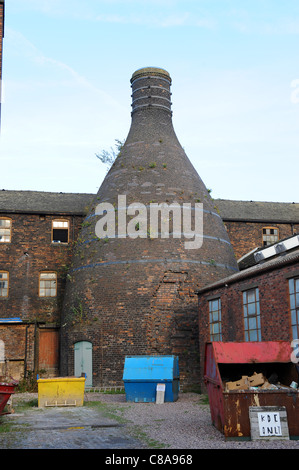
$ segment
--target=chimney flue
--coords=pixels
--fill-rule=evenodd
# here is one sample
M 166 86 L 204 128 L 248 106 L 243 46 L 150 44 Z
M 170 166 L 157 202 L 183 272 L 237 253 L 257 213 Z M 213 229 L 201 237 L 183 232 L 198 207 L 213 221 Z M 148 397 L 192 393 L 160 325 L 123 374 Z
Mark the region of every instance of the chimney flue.
M 171 78 L 168 72 L 164 69 L 151 67 L 146 67 L 138 70 L 133 74 L 131 79 L 132 95 L 132 116 L 136 111 L 148 109 L 157 109 L 165 111 L 172 116 L 171 105 L 171 94 L 170 90 L 171 82 Z

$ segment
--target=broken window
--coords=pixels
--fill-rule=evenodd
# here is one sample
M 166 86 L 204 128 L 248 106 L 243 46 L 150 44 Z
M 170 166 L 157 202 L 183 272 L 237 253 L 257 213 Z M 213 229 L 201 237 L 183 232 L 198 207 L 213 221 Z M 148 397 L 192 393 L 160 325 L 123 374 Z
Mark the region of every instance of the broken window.
M 209 301 L 209 313 L 210 335 L 210 340 L 213 341 L 222 341 L 221 320 L 221 302 L 220 298 L 218 298 Z
M 263 246 L 267 246 L 277 242 L 279 239 L 279 232 L 278 228 L 274 227 L 264 227 L 263 230 Z
M 53 272 L 42 272 L 41 274 L 40 272 L 39 283 L 39 296 L 42 297 L 56 297 L 57 293 L 57 274 Z
M 53 220 L 52 225 L 52 243 L 65 243 L 67 244 L 69 240 L 69 222 L 65 220 Z
M 291 323 L 293 339 L 298 339 L 299 337 L 299 277 L 295 278 L 289 279 L 289 289 L 290 301 Z
M 259 293 L 259 288 L 253 288 L 243 292 L 243 303 L 244 319 L 245 341 L 261 341 L 261 327 L 260 316 Z
M 8 272 L 2 271 L 0 271 L 0 297 L 7 297 L 8 295 L 8 288 L 9 276 Z
M 0 218 L 0 243 L 7 243 L 11 242 L 11 229 L 12 223 L 11 219 Z

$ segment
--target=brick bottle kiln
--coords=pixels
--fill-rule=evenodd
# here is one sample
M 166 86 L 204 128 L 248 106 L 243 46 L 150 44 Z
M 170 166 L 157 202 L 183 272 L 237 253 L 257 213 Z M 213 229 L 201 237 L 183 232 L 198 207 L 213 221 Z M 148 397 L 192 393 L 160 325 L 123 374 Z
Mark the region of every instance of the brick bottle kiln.
M 199 355 L 196 290 L 211 282 L 227 276 L 238 269 L 232 248 L 222 221 L 206 188 L 186 155 L 177 138 L 173 127 L 170 96 L 171 77 L 165 70 L 158 68 L 143 68 L 135 72 L 131 78 L 132 94 L 132 120 L 128 136 L 120 153 L 103 182 L 84 222 L 77 243 L 68 277 L 61 327 L 61 373 L 66 376 L 80 373 L 79 356 L 75 354 L 80 344 L 89 345 L 90 358 L 86 367 L 90 369 L 88 383 L 96 386 L 121 385 L 125 355 L 138 355 L 173 354 L 179 356 L 181 383 L 187 386 L 199 382 Z M 136 238 L 125 234 L 120 222 L 124 220 L 124 212 L 119 209 L 120 195 L 127 210 L 131 204 L 137 203 L 147 210 L 147 217 L 150 218 L 150 205 L 158 203 L 176 204 L 190 203 L 193 209 L 196 203 L 203 203 L 203 245 L 197 249 L 186 249 L 184 237 L 177 238 L 172 234 L 167 238 L 151 234 L 151 223 L 149 219 L 146 229 L 135 221 L 138 211 L 126 215 L 127 229 L 132 216 Z M 115 238 L 99 239 L 94 230 L 99 219 L 97 206 L 108 202 L 114 208 Z

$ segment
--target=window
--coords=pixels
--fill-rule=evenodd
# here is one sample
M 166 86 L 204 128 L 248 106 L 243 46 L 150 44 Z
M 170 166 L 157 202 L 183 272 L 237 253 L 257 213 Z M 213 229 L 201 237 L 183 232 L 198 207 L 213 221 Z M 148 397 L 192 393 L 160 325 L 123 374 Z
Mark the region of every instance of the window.
M 272 244 L 278 241 L 279 239 L 279 232 L 278 228 L 272 227 L 264 227 L 263 230 L 263 246 L 267 246 Z
M 7 219 L 1 218 L 0 221 L 0 243 L 7 243 L 11 242 L 11 229 L 12 223 L 11 219 Z
M 259 296 L 259 292 L 258 288 L 252 288 L 254 289 L 247 290 L 243 292 L 243 301 L 244 321 L 245 337 L 245 341 L 261 341 L 261 332 L 260 313 Z
M 295 278 L 289 279 L 289 289 L 290 301 L 291 321 L 292 333 L 293 339 L 298 339 L 299 337 L 299 277 Z
M 209 301 L 209 312 L 210 334 L 210 340 L 213 341 L 222 341 L 221 322 L 221 301 L 219 297 L 218 299 L 214 299 Z
M 65 220 L 53 220 L 52 225 L 52 243 L 68 243 L 69 235 L 69 222 Z
M 8 272 L 0 271 L 0 297 L 7 297 L 8 295 L 8 290 L 9 276 Z
M 41 274 L 40 272 L 39 285 L 39 296 L 42 297 L 56 297 L 57 293 L 57 274 L 53 272 L 42 272 Z

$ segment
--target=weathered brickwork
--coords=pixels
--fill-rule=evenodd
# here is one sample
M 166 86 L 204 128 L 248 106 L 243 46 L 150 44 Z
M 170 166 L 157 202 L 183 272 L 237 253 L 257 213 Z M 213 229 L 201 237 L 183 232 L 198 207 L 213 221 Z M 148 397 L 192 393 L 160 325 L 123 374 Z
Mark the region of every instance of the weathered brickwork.
M 167 72 L 157 69 L 143 69 L 132 76 L 133 102 L 132 124 L 128 136 L 120 154 L 104 180 L 82 228 L 73 258 L 73 265 L 67 285 L 63 314 L 61 369 L 63 375 L 72 375 L 74 371 L 74 343 L 81 341 L 91 342 L 93 350 L 93 385 L 121 385 L 125 355 L 177 354 L 179 358 L 181 379 L 184 386 L 198 382 L 198 341 L 196 291 L 199 287 L 234 272 L 237 268 L 233 251 L 221 219 L 208 192 L 182 148 L 173 129 L 170 106 L 170 78 Z M 185 237 L 175 238 L 171 235 L 167 238 L 151 237 L 150 203 L 172 204 L 175 200 L 178 204 L 189 203 L 193 206 L 192 219 L 194 228 L 195 202 L 202 202 L 204 207 L 203 223 L 204 231 L 203 246 L 199 249 L 185 249 Z M 119 237 L 99 240 L 95 235 L 95 225 L 97 221 L 95 206 L 103 201 L 112 205 L 118 231 L 118 223 L 122 216 L 118 208 L 118 195 L 126 195 L 126 205 L 141 203 L 147 208 L 147 232 L 145 238 Z
M 283 239 L 299 232 L 299 224 L 267 222 L 255 222 L 233 221 L 228 221 L 224 219 L 224 223 L 226 228 L 237 259 L 240 258 L 255 248 L 263 246 L 263 227 L 273 227 L 279 229 L 279 239 Z
M 0 271 L 9 272 L 9 288 L 7 297 L 0 296 L 0 307 L 1 311 L 0 318 L 4 321 L 13 318 L 19 318 L 23 324 L 19 325 L 1 324 L 0 340 L 5 341 L 6 359 L 15 361 L 16 359 L 25 361 L 27 370 L 32 370 L 32 366 L 38 367 L 38 360 L 34 355 L 34 348 L 38 348 L 38 329 L 32 342 L 32 325 L 39 327 L 52 326 L 59 327 L 61 311 L 64 293 L 65 281 L 71 260 L 71 252 L 74 241 L 77 237 L 82 218 L 62 215 L 16 214 L 0 213 L 0 218 L 12 220 L 11 239 L 10 243 L 0 242 Z M 57 297 L 39 297 L 39 274 L 43 271 L 57 273 Z M 70 239 L 68 244 L 52 244 L 52 222 L 54 220 L 68 220 L 70 225 Z M 27 324 L 31 335 L 26 338 Z M 27 340 L 27 347 L 24 345 Z
M 181 384 L 185 387 L 200 383 L 202 375 L 203 345 L 208 338 L 207 293 L 203 295 L 198 322 L 198 298 L 196 292 L 209 284 L 227 277 L 238 270 L 236 260 L 253 249 L 262 245 L 262 229 L 269 226 L 278 228 L 280 240 L 298 231 L 297 205 L 287 205 L 290 215 L 285 217 L 285 206 L 281 207 L 278 219 L 266 217 L 258 222 L 263 215 L 266 203 L 260 203 L 220 200 L 221 208 L 228 217 L 223 217 L 178 141 L 172 125 L 170 102 L 170 76 L 165 70 L 148 68 L 136 72 L 132 77 L 133 99 L 132 123 L 129 134 L 120 154 L 107 175 L 97 195 L 64 194 L 23 191 L 0 191 L 0 217 L 12 219 L 11 241 L 0 241 L 0 270 L 9 273 L 8 297 L 0 296 L 0 353 L 5 355 L 5 361 L 0 355 L 0 374 L 7 374 L 17 378 L 45 367 L 50 374 L 75 375 L 75 350 L 82 341 L 92 345 L 92 383 L 96 386 L 123 385 L 122 378 L 125 355 L 175 354 L 179 356 Z M 117 233 L 122 216 L 118 208 L 118 195 L 125 195 L 127 208 L 131 203 L 142 203 L 148 211 L 152 203 L 186 203 L 192 206 L 192 230 L 195 226 L 195 203 L 203 203 L 203 245 L 198 249 L 185 249 L 186 238 L 162 237 L 159 225 L 160 236 L 152 237 L 151 221 L 148 213 L 146 238 L 123 237 Z M 278 272 L 261 278 L 261 306 L 270 305 L 263 318 L 262 334 L 264 339 L 289 338 L 289 325 L 284 302 L 286 290 Z M 236 282 L 220 290 L 223 313 L 223 340 L 243 340 L 244 334 L 240 302 L 240 285 Z M 116 237 L 107 239 L 96 237 L 96 206 L 102 202 L 110 202 L 115 218 Z M 39 292 L 39 274 L 44 271 L 57 273 L 57 295 L 53 297 L 40 297 Z M 68 243 L 52 243 L 52 221 L 69 221 Z M 2 55 L 1 8 L 5 5 L 0 1 L 0 60 Z M 267 213 L 276 214 L 273 202 Z M 59 338 L 61 348 L 59 365 Z
M 77 271 L 72 271 L 72 262 L 80 264 L 85 257 L 85 242 L 81 235 L 93 234 L 94 227 L 85 221 L 80 236 L 79 231 L 84 215 L 67 216 L 63 214 L 20 214 L 14 213 L 0 213 L 3 218 L 12 219 L 12 234 L 11 243 L 0 243 L 0 270 L 9 272 L 9 298 L 0 298 L 1 318 L 21 317 L 23 325 L 1 324 L 0 339 L 5 342 L 7 363 L 1 365 L 8 367 L 14 377 L 20 377 L 25 371 L 39 370 L 39 332 L 42 327 L 60 329 L 65 280 L 74 285 L 73 302 L 66 316 L 67 324 L 71 323 L 73 331 L 68 352 L 63 351 L 63 360 L 68 361 L 69 374 L 74 374 L 74 344 L 78 341 L 91 341 L 93 345 L 93 360 L 94 380 L 101 384 L 110 383 L 119 384 L 125 354 L 177 354 L 180 359 L 182 381 L 186 382 L 188 376 L 200 375 L 198 363 L 199 347 L 205 339 L 198 340 L 202 327 L 198 328 L 197 313 L 197 298 L 195 291 L 206 284 L 227 276 L 230 272 L 225 269 L 219 272 L 219 266 L 224 248 L 206 239 L 201 250 L 208 262 L 200 266 L 200 271 L 182 263 L 165 263 L 164 270 L 156 262 L 151 266 L 146 261 L 154 246 L 155 259 L 165 255 L 164 247 L 159 255 L 158 247 L 162 240 L 136 240 L 128 241 L 120 259 L 115 256 L 122 240 L 105 241 L 92 240 L 86 264 L 102 262 L 102 266 L 85 273 L 85 290 L 81 291 L 81 281 L 77 284 Z M 254 246 L 248 243 L 260 240 L 263 226 L 268 224 L 258 223 L 230 222 L 230 234 L 236 252 L 244 250 L 243 240 L 248 242 L 246 251 Z M 223 340 L 241 339 L 242 318 L 235 319 L 234 305 L 239 298 L 235 291 L 237 287 L 228 291 L 221 304 L 229 322 L 223 325 Z M 58 296 L 54 298 L 39 298 L 38 293 L 39 271 L 53 271 L 58 273 Z M 70 239 L 68 245 L 55 245 L 51 244 L 52 220 L 70 220 Z M 287 224 L 276 224 L 283 238 L 298 227 Z M 264 337 L 274 338 L 271 326 L 278 323 L 271 318 L 264 328 Z M 125 260 L 133 259 L 137 250 L 141 250 L 140 266 Z M 173 246 L 170 253 L 184 252 L 182 246 Z M 69 331 L 63 327 L 62 336 L 70 339 Z M 281 330 L 286 332 L 285 317 L 280 319 L 284 326 Z M 72 260 L 72 246 L 76 246 L 75 256 Z M 101 258 L 97 252 L 97 245 L 101 245 Z M 101 305 L 101 319 L 96 313 Z M 94 287 L 99 278 L 100 283 L 95 292 Z M 114 304 L 113 317 L 111 317 L 111 304 Z M 283 284 L 274 289 L 278 293 Z M 123 264 L 114 264 L 119 259 Z
M 285 262 L 283 258 L 275 264 L 267 263 L 264 268 L 261 264 L 258 270 L 250 268 L 234 277 L 229 278 L 218 287 L 208 287 L 199 292 L 198 298 L 199 304 L 199 337 L 201 360 L 201 381 L 203 377 L 204 359 L 204 344 L 211 340 L 209 326 L 209 301 L 220 297 L 221 303 L 221 317 L 222 341 L 245 341 L 244 317 L 243 308 L 243 291 L 258 287 L 259 293 L 261 328 L 261 341 L 292 341 L 291 318 L 288 279 L 292 277 L 299 277 L 299 261 L 297 257 Z
M 0 324 L 0 341 L 2 341 L 1 350 L 4 356 L 0 362 L 0 375 L 8 376 L 12 376 L 15 380 L 19 380 L 28 374 L 28 372 L 36 370 L 35 363 L 36 330 L 34 324 L 15 324 Z

